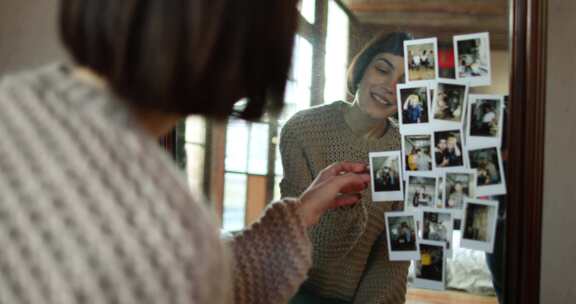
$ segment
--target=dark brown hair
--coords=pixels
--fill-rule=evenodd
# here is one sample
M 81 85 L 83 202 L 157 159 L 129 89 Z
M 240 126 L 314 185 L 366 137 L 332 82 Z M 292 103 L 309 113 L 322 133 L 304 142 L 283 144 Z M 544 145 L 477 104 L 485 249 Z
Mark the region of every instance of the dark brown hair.
M 220 0 L 61 0 L 60 15 L 60 32 L 63 42 L 77 64 L 90 68 L 108 81 L 115 93 L 135 107 L 185 115 L 194 114 L 223 118 L 233 113 L 233 105 L 240 98 L 247 97 L 248 101 L 240 116 L 249 119 L 258 119 L 265 111 L 278 112 L 282 108 L 285 88 L 292 56 L 292 50 L 297 17 L 296 0 L 271 1 L 267 0 L 234 1 Z
M 347 76 L 348 93 L 352 95 L 356 93 L 358 85 L 362 78 L 367 67 L 375 56 L 381 53 L 390 53 L 399 56 L 404 56 L 403 49 L 403 41 L 413 39 L 412 34 L 401 32 L 394 32 L 388 34 L 382 33 L 377 36 L 364 46 L 364 47 L 353 59 L 348 69 Z

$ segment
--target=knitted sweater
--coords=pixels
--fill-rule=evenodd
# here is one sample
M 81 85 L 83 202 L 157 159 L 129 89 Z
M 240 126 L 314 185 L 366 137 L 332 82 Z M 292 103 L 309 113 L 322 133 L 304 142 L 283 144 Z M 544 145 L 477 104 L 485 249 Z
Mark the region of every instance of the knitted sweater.
M 313 266 L 309 274 L 309 278 L 303 287 L 321 296 L 364 304 L 377 303 L 405 303 L 406 280 L 409 263 L 388 261 L 385 220 L 384 213 L 392 210 L 395 203 L 372 203 L 370 188 L 363 193 L 363 199 L 359 204 L 330 211 L 323 216 L 318 224 L 309 231 L 314 246 L 313 255 Z M 336 102 L 331 104 L 308 109 L 295 114 L 286 124 L 281 133 L 280 148 L 284 171 L 284 178 L 281 183 L 282 196 L 295 196 L 303 192 L 309 184 L 323 168 L 332 163 L 342 161 L 368 161 L 368 152 L 400 150 L 400 136 L 397 127 L 392 127 L 381 139 L 371 140 L 361 138 L 354 134 L 345 121 L 343 112 L 350 104 L 343 102 Z
M 157 144 L 156 140 L 139 128 L 127 107 L 107 92 L 78 81 L 63 66 L 50 66 L 35 71 L 7 77 L 0 84 L 0 250 L 0 304 L 41 303 L 55 304 L 122 303 L 156 304 L 167 303 L 285 303 L 304 279 L 311 262 L 311 247 L 296 201 L 288 199 L 270 206 L 261 220 L 225 244 L 219 238 L 218 230 L 205 206 L 189 193 L 184 176 Z

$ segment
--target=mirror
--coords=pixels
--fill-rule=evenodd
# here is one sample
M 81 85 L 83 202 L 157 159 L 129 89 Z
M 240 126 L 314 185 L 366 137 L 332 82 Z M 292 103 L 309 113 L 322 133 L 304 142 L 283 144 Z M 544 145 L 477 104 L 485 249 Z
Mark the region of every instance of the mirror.
M 473 163 L 478 172 L 481 162 L 484 171 L 476 174 L 476 185 L 464 174 L 451 176 L 447 186 L 439 183 L 433 188 L 422 179 L 413 181 L 426 191 L 435 188 L 436 201 L 441 208 L 449 196 L 458 197 L 456 187 L 468 194 L 475 188 L 479 199 L 497 201 L 498 213 L 489 205 L 476 204 L 477 211 L 472 211 L 467 223 L 487 223 L 497 219 L 494 232 L 474 230 L 474 224 L 462 243 L 464 214 L 451 224 L 452 236 L 451 252 L 446 253 L 445 281 L 432 287 L 444 287 L 444 292 L 414 286 L 417 270 L 411 267 L 406 298 L 409 303 L 504 303 L 504 299 L 518 299 L 511 293 L 496 298 L 495 284 L 502 288 L 514 278 L 523 278 L 516 286 L 532 284 L 531 290 L 537 290 L 537 275 L 519 276 L 520 268 L 505 262 L 505 256 L 520 255 L 520 237 L 512 238 L 513 244 L 506 244 L 512 234 L 518 235 L 530 225 L 523 219 L 529 215 L 522 213 L 506 214 L 506 199 L 513 200 L 510 209 L 515 208 L 522 198 L 508 188 L 508 196 L 489 197 L 503 191 L 490 191 L 485 183 L 491 180 L 497 181 L 496 186 L 512 185 L 517 189 L 521 188 L 522 176 L 533 176 L 520 173 L 524 159 L 521 150 L 528 146 L 513 134 L 526 134 L 526 128 L 522 128 L 525 108 L 509 104 L 511 90 L 517 97 L 531 98 L 524 93 L 525 81 L 521 65 L 512 65 L 512 60 L 521 60 L 525 55 L 527 14 L 525 1 L 514 1 L 514 11 L 509 1 L 501 0 L 478 1 L 468 0 L 302 0 L 299 7 L 302 16 L 295 42 L 293 63 L 286 94 L 286 107 L 281 116 L 254 123 L 230 120 L 225 126 L 190 117 L 180 133 L 190 159 L 206 158 L 204 162 L 187 165 L 189 175 L 214 203 L 224 232 L 237 230 L 253 222 L 270 200 L 282 197 L 281 182 L 286 173 L 279 148 L 281 131 L 294 114 L 311 107 L 326 105 L 338 100 L 353 101 L 354 96 L 347 94 L 346 71 L 353 59 L 371 39 L 380 33 L 409 32 L 416 38 L 436 38 L 436 53 L 439 78 L 455 78 L 457 65 L 461 64 L 464 75 L 475 73 L 478 67 L 470 57 L 477 57 L 490 65 L 480 67 L 489 71 L 491 82 L 468 87 L 467 95 L 472 97 L 474 106 L 462 108 L 461 112 L 475 113 L 475 123 L 469 129 L 483 140 L 495 131 L 502 139 L 499 149 L 482 149 L 472 146 L 474 153 L 467 153 L 468 167 Z M 462 40 L 460 57 L 454 53 L 454 36 L 488 32 L 489 53 L 480 46 L 486 42 L 480 36 Z M 426 223 L 415 219 L 419 236 L 423 233 L 423 226 L 442 228 L 444 214 L 429 212 Z M 424 138 L 415 136 L 404 142 L 413 147 L 426 147 Z M 491 254 L 486 254 L 489 250 L 469 240 L 491 238 Z M 413 200 L 418 197 L 406 182 L 403 192 Z M 433 255 L 430 250 L 424 258 L 420 255 L 420 264 L 432 263 Z M 431 142 L 433 135 L 428 138 L 430 157 L 435 161 L 432 151 L 439 142 Z M 423 195 L 417 201 L 422 205 L 430 204 L 430 195 Z M 504 218 L 517 224 L 506 231 Z M 469 148 L 465 141 L 456 141 L 462 151 Z M 432 85 L 428 98 L 434 100 L 436 86 Z M 484 118 L 500 128 L 487 127 L 483 122 Z M 343 230 L 328 235 L 334 239 L 347 231 Z M 434 118 L 434 104 L 430 103 L 430 119 Z M 464 129 L 470 116 L 463 115 Z M 503 274 L 511 268 L 514 272 L 507 277 Z M 459 136 L 467 137 L 466 128 Z M 517 79 L 511 87 L 510 77 Z M 510 43 L 511 32 L 516 34 Z M 446 139 L 455 134 L 445 134 Z M 531 264 L 524 259 L 523 265 Z

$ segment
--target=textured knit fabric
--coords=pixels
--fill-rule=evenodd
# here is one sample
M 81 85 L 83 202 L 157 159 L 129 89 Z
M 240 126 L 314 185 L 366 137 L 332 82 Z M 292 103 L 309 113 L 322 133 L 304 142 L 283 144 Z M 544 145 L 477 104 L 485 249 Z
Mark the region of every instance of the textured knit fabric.
M 363 193 L 363 199 L 359 204 L 330 211 L 323 216 L 318 224 L 309 231 L 314 246 L 313 257 L 313 266 L 303 287 L 321 296 L 364 304 L 377 303 L 405 303 L 406 280 L 409 263 L 388 261 L 385 220 L 384 213 L 399 207 L 399 203 L 383 202 L 372 202 L 370 188 Z M 364 139 L 355 135 L 344 120 L 344 110 L 351 105 L 342 101 L 305 110 L 294 115 L 286 124 L 281 133 L 280 148 L 284 170 L 284 178 L 281 183 L 282 196 L 295 196 L 301 193 L 323 168 L 335 162 L 344 161 L 368 161 L 369 152 L 400 150 L 400 136 L 397 127 L 391 127 L 382 138 L 373 140 Z
M 271 204 L 261 220 L 225 244 L 219 238 L 219 233 L 212 216 L 200 201 L 189 193 L 184 176 L 157 144 L 156 140 L 140 129 L 126 106 L 104 90 L 89 86 L 73 78 L 64 66 L 55 65 L 30 72 L 7 77 L 0 84 L 0 303 L 101 304 L 122 303 L 154 304 L 237 303 L 285 303 L 303 280 L 311 263 L 311 245 L 298 209 L 299 203 L 293 199 Z

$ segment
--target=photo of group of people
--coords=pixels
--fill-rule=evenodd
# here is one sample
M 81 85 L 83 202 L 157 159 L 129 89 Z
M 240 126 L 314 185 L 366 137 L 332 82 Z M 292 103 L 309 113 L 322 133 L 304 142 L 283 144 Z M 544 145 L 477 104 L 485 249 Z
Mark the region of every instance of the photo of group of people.
M 502 136 L 503 112 L 504 100 L 503 96 L 497 95 L 470 95 L 468 108 L 469 118 L 467 121 L 468 139 L 469 143 L 475 145 L 501 145 Z
M 505 180 L 500 150 L 498 146 L 490 146 L 486 147 L 478 147 L 472 148 L 467 152 L 469 153 L 470 167 L 477 171 L 477 183 L 478 195 L 502 195 L 506 194 Z
M 405 201 L 405 206 L 406 210 L 412 209 L 416 209 L 419 207 L 434 207 L 437 188 L 437 178 L 433 174 L 427 173 L 409 173 L 407 177 L 407 181 Z
M 402 146 L 403 144 L 403 150 L 404 170 L 406 173 L 411 172 L 431 172 L 433 168 L 432 145 L 432 136 L 428 134 L 421 135 L 417 134 L 407 134 L 403 136 Z
M 434 91 L 433 106 L 433 119 L 437 122 L 436 125 L 448 127 L 461 127 L 464 119 L 468 96 L 468 85 L 463 82 L 455 80 L 439 80 Z
M 456 170 L 445 171 L 444 174 L 445 186 L 443 190 L 444 192 L 444 207 L 447 209 L 462 210 L 463 208 L 465 198 L 475 198 L 476 196 L 477 175 L 476 170 L 464 169 Z
M 437 42 L 437 38 L 429 38 L 427 39 L 419 39 L 404 42 L 404 51 L 406 78 L 406 82 L 420 81 L 425 80 L 435 80 L 438 76 L 438 60 L 437 56 L 438 52 Z

